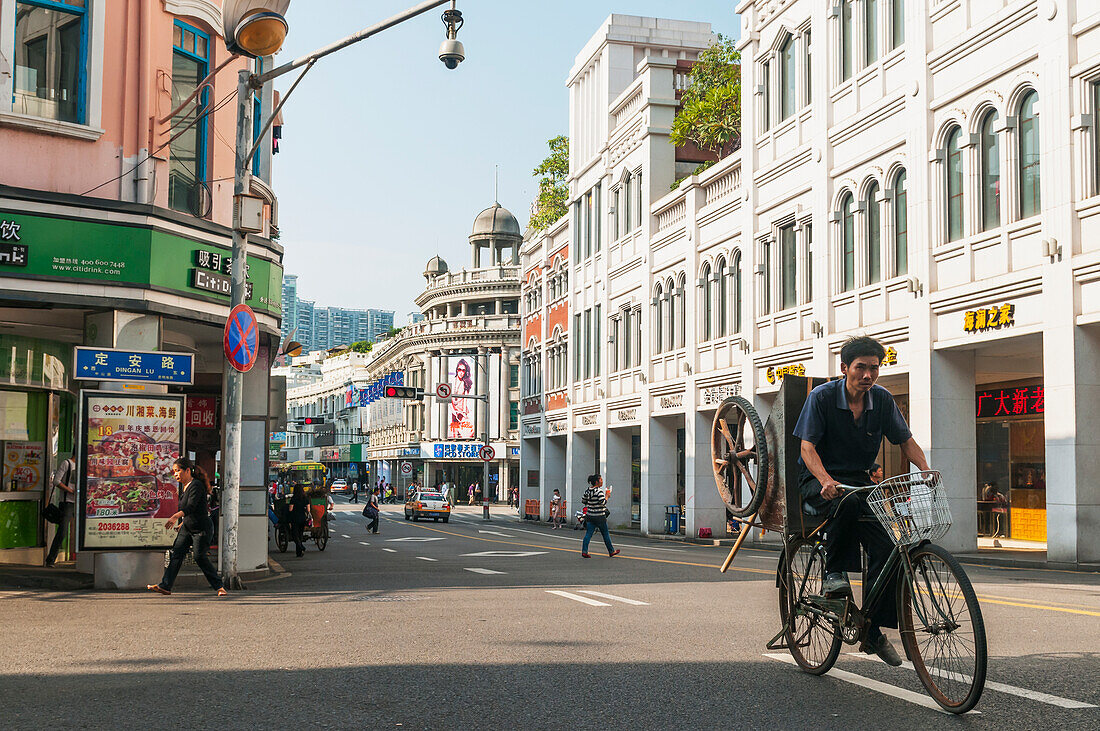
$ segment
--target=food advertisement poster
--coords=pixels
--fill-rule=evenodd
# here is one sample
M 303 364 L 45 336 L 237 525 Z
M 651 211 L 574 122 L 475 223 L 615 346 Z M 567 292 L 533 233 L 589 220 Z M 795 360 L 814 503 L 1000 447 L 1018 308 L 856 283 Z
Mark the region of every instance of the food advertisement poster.
M 475 435 L 474 416 L 473 410 L 475 401 L 462 396 L 475 393 L 473 357 L 449 357 L 448 362 L 448 381 L 451 387 L 451 401 L 448 407 L 448 439 L 473 439 Z
M 46 467 L 45 442 L 22 442 L 10 441 L 3 444 L 3 489 L 13 491 L 42 489 L 44 485 L 43 477 Z
M 163 524 L 178 508 L 178 487 L 171 474 L 172 463 L 183 453 L 184 401 L 182 397 L 101 392 L 84 392 L 82 405 L 80 521 L 81 550 L 161 549 L 172 546 L 177 531 L 167 531 Z

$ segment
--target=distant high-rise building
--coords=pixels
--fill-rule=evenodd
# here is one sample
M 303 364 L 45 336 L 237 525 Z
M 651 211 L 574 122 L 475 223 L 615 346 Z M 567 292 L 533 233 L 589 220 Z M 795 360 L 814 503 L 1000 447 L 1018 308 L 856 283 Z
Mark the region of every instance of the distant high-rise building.
M 414 324 L 424 320 L 425 317 L 422 312 L 414 311 L 407 314 L 407 324 Z
M 395 312 L 376 309 L 365 310 L 318 306 L 315 302 L 298 298 L 297 275 L 285 274 L 283 282 L 283 313 L 282 330 L 284 339 L 296 328 L 294 339 L 302 344 L 304 351 L 325 350 L 342 345 L 349 345 L 358 341 L 375 341 L 393 327 Z

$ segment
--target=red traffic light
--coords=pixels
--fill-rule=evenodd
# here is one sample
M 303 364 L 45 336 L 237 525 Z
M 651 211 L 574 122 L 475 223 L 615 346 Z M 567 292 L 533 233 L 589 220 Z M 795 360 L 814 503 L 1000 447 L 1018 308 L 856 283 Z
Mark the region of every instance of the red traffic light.
M 389 385 L 384 387 L 384 397 L 389 398 L 414 399 L 418 399 L 422 398 L 423 392 L 419 389 L 413 387 Z
M 321 424 L 325 423 L 325 417 L 306 417 L 302 419 L 302 424 L 307 425 Z

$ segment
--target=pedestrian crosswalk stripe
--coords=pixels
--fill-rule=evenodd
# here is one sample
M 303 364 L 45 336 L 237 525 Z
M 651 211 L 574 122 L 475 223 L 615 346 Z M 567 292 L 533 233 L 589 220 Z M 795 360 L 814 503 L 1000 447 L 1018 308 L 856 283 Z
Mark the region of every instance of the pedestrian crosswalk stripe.
M 398 552 L 394 549 L 388 548 L 384 548 L 381 550 L 388 552 Z
M 579 590 L 579 593 L 617 601 L 631 605 L 642 606 L 648 606 L 648 603 L 642 601 L 625 598 L 592 590 Z
M 507 573 L 505 572 L 499 571 L 483 568 L 465 568 L 465 570 L 475 573 L 487 575 L 499 575 Z
M 929 697 L 925 695 L 846 671 L 834 668 L 825 677 L 837 679 L 933 710 L 942 713 L 948 713 Z M 790 664 L 796 664 L 794 658 L 787 654 L 773 653 L 763 653 L 764 657 Z M 971 710 L 968 714 L 980 714 L 980 712 Z
M 430 561 L 428 562 L 433 562 L 437 561 L 437 559 L 428 557 L 419 556 L 417 557 L 419 560 Z
M 1026 698 L 1040 702 L 1069 709 L 1095 708 L 1096 705 L 1064 698 L 1041 692 L 997 682 L 987 680 L 983 686 L 987 689 Z M 928 668 L 930 673 L 943 677 L 950 676 L 964 682 L 971 682 L 973 677 L 959 673 L 952 673 L 934 668 Z M 853 658 L 862 660 L 879 661 L 878 658 L 861 653 L 847 653 Z M 914 669 L 912 663 L 905 660 L 901 666 L 910 670 Z
M 548 593 L 560 596 L 593 606 L 608 607 L 612 605 L 569 592 L 556 590 L 546 590 Z

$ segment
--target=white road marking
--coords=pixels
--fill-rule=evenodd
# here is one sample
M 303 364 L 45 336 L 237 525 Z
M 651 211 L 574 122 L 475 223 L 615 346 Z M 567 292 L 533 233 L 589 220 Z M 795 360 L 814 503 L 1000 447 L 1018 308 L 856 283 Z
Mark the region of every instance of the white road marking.
M 1072 700 L 1033 690 L 1014 686 L 994 681 L 986 680 L 984 688 L 1005 693 L 1068 709 L 1096 708 L 1093 704 Z M 937 669 L 929 668 L 932 674 L 942 676 L 953 676 L 969 683 L 973 677 L 959 673 L 957 674 Z M 881 662 L 878 657 L 854 652 L 846 655 L 857 659 Z M 912 662 L 904 661 L 902 666 L 910 670 L 914 669 Z
M 391 539 L 387 539 L 388 542 L 426 542 L 446 540 L 444 537 L 420 537 L 412 536 L 410 537 L 397 538 Z
M 513 528 L 508 530 L 519 532 L 523 532 L 539 536 L 543 538 L 552 538 L 582 542 L 584 538 L 567 535 L 559 535 L 555 533 L 548 533 L 544 531 L 537 531 Z M 672 552 L 684 552 L 685 549 L 680 549 L 659 547 L 633 544 L 619 544 L 621 547 Z M 772 554 L 773 559 L 774 561 L 774 554 Z
M 834 668 L 825 676 L 840 680 L 893 697 L 942 713 L 948 713 L 929 697 L 925 695 L 853 673 Z M 763 656 L 790 664 L 797 664 L 791 655 L 776 653 L 764 653 Z M 971 711 L 967 714 L 979 714 L 979 711 Z
M 503 533 L 497 532 L 499 531 L 483 530 L 479 529 L 478 532 L 480 534 L 490 534 L 499 536 L 503 537 L 512 538 L 513 536 Z
M 560 596 L 593 606 L 608 607 L 612 605 L 602 602 L 565 591 L 553 590 L 546 590 L 548 593 Z
M 438 560 L 436 559 L 427 557 L 419 556 L 415 558 L 417 558 L 420 560 L 428 561 L 430 562 L 434 562 Z
M 488 575 L 501 574 L 505 574 L 506 572 L 499 571 L 482 568 L 465 568 L 465 570 L 475 573 Z
M 603 598 L 613 600 L 632 605 L 641 606 L 648 606 L 649 604 L 645 602 L 621 597 L 596 591 L 588 590 L 579 590 L 580 593 Z
M 350 536 L 345 534 L 341 534 L 341 537 L 346 539 L 350 538 Z
M 398 552 L 394 549 L 388 548 L 384 548 L 381 550 L 388 552 Z
M 481 552 L 462 554 L 460 555 L 467 557 L 526 557 L 545 554 L 543 551 L 533 552 L 503 551 L 485 551 Z
M 359 541 L 360 545 L 368 546 L 371 545 L 367 542 Z

